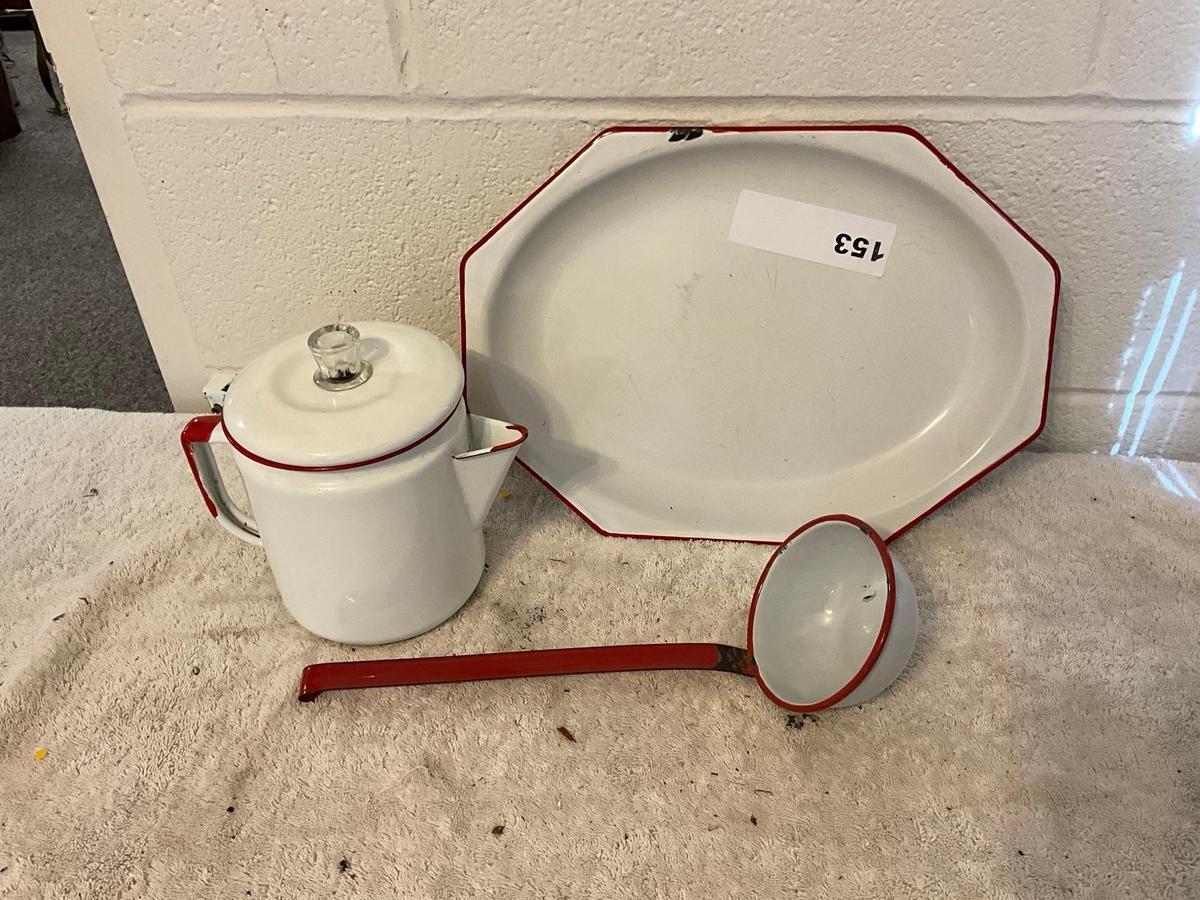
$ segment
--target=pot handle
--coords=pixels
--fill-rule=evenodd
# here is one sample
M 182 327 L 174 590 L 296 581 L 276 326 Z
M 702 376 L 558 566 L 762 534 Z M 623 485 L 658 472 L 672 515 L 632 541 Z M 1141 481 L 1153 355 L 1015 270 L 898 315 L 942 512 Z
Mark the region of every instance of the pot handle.
M 211 445 L 217 443 L 228 444 L 228 439 L 221 425 L 221 417 L 217 415 L 206 415 L 196 417 L 189 421 L 181 433 L 181 443 L 195 481 L 208 510 L 221 526 L 237 537 L 251 544 L 263 546 L 255 519 L 237 506 L 228 494 L 214 456 Z

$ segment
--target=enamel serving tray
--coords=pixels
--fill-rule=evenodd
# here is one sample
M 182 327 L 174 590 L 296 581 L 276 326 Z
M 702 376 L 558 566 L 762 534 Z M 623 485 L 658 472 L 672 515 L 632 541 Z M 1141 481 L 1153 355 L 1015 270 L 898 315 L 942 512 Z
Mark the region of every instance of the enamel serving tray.
M 623 536 L 782 541 L 799 522 L 834 512 L 853 514 L 893 537 L 1030 442 L 1043 426 L 1060 273 L 1053 259 L 915 130 L 881 125 L 674 129 L 666 127 L 614 128 L 597 136 L 464 255 L 460 271 L 466 394 L 472 412 L 523 423 L 530 431 L 520 462 L 598 531 Z

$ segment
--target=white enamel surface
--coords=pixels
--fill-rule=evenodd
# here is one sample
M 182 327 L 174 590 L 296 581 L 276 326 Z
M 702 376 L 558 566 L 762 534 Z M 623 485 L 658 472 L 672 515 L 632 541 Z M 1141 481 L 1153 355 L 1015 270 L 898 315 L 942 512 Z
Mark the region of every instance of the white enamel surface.
M 264 466 L 238 454 L 236 460 L 257 518 L 263 544 L 285 606 L 301 626 L 323 637 L 347 643 L 370 644 L 397 641 L 424 632 L 453 615 L 468 600 L 482 573 L 484 554 L 482 531 L 471 510 L 486 509 L 485 497 L 473 496 L 469 505 L 461 493 L 459 465 L 453 456 L 471 450 L 468 418 L 461 403 L 450 422 L 432 438 L 410 452 L 379 464 L 331 473 L 290 471 Z M 517 450 L 484 455 L 480 464 L 506 468 Z M 472 486 L 495 492 L 499 477 Z
M 782 540 L 799 520 L 842 510 L 865 519 L 886 536 L 916 518 L 1034 434 L 1040 422 L 1054 292 L 1054 272 L 1046 259 L 914 137 L 899 132 L 708 132 L 695 141 L 668 143 L 665 132 L 606 134 L 469 258 L 465 268 L 468 395 L 473 411 L 526 423 L 531 431 L 522 459 L 598 526 L 615 533 Z M 877 278 L 735 244 L 727 239 L 734 206 L 743 188 L 898 224 L 885 276 Z
M 865 679 L 844 699 L 832 707 L 836 708 L 857 705 L 873 698 L 891 685 L 907 665 L 915 646 L 919 625 L 919 612 L 912 583 L 904 567 L 893 557 L 892 561 L 896 584 L 896 601 L 891 626 L 883 650 Z
M 886 571 L 877 546 L 855 525 L 835 521 L 815 525 L 788 544 L 774 560 L 758 594 L 753 623 L 753 650 L 762 680 L 777 697 L 793 705 L 811 705 L 831 697 L 849 683 L 867 659 L 877 639 L 885 613 L 888 588 Z
M 229 494 L 211 451 L 211 447 L 200 444 L 193 448 L 196 454 L 197 472 L 217 511 L 216 520 L 221 527 L 241 540 L 257 546 L 262 546 L 258 524 L 252 515 L 239 507 Z M 207 444 L 229 444 L 227 436 L 219 423 L 210 434 Z
M 454 469 L 472 522 L 477 528 L 481 526 L 496 496 L 500 486 L 517 453 L 522 435 L 508 423 L 471 414 L 469 420 L 471 449 L 454 457 Z
M 306 343 L 310 332 L 299 333 L 261 354 L 236 375 L 227 393 L 223 416 L 226 429 L 237 443 L 265 459 L 299 466 L 326 466 L 359 462 L 388 454 L 424 437 L 452 412 L 462 394 L 463 374 L 457 355 L 436 336 L 411 326 L 384 322 L 355 322 L 362 339 L 362 358 L 372 364 L 373 374 L 364 384 L 339 392 L 326 391 L 312 381 L 317 365 Z

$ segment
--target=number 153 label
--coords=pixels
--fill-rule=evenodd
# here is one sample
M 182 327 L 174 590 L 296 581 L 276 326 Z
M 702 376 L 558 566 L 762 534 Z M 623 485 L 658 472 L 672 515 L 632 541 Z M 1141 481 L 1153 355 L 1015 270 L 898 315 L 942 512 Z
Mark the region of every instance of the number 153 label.
M 741 190 L 730 227 L 729 240 L 750 247 L 879 277 L 883 275 L 897 231 L 897 224 L 749 190 Z

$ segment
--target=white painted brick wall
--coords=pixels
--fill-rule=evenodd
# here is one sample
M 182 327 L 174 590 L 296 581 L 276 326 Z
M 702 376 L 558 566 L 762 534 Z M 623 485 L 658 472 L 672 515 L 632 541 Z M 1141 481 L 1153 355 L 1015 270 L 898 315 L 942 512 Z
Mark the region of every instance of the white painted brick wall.
M 1083 88 L 1098 10 L 1094 0 L 1014 0 L 1000 4 L 987 0 L 902 0 L 885 4 L 780 2 L 776 0 L 665 0 L 537 3 L 518 0 L 437 0 L 414 9 L 414 37 L 421 80 L 432 92 L 466 96 L 515 94 L 549 96 L 710 96 L 1037 95 L 1069 92 Z
M 93 28 L 111 80 L 122 90 L 134 94 L 303 94 L 388 95 L 400 90 L 404 57 L 393 55 L 393 44 L 403 40 L 398 19 L 385 0 L 353 0 L 224 2 L 214 0 L 87 0 Z
M 1200 86 L 1200 4 L 1178 0 L 1123 0 L 1111 9 L 1099 40 L 1094 69 L 1096 89 L 1118 97 L 1164 99 L 1182 99 L 1194 103 Z
M 1125 418 L 1136 427 L 1190 291 L 1200 287 L 1200 142 L 1191 125 L 1200 87 L 1200 7 L 1161 0 L 1042 0 L 791 4 L 768 0 L 648 0 L 642 3 L 508 0 L 329 0 L 258 0 L 256 4 L 167 0 L 58 0 L 85 4 L 104 66 L 121 99 L 124 132 L 201 359 L 210 366 L 238 366 L 272 341 L 338 315 L 401 318 L 452 339 L 457 332 L 456 261 L 465 248 L 598 129 L 617 122 L 900 121 L 916 125 L 1056 256 L 1064 273 L 1052 413 L 1043 445 L 1108 453 Z M 1200 311 L 1185 332 L 1144 430 L 1138 452 L 1200 458 Z M 1175 304 L 1137 395 L 1128 398 L 1181 261 Z

